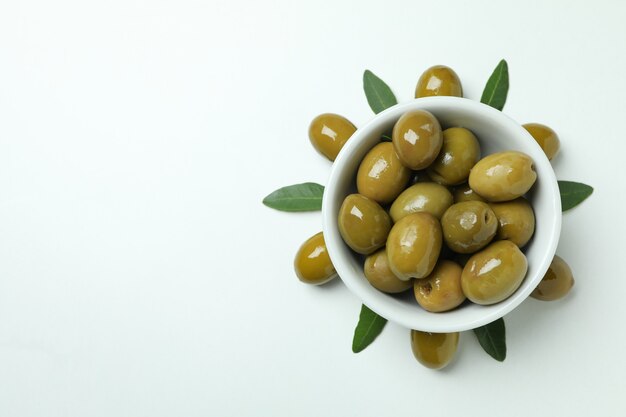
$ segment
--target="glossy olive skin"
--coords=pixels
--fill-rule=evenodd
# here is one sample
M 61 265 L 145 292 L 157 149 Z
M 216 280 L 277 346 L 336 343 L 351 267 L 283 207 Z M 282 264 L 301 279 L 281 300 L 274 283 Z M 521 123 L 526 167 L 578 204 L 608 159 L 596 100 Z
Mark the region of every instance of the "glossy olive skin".
M 461 281 L 462 268 L 457 263 L 447 260 L 440 260 L 432 272 L 426 278 L 415 280 L 413 285 L 415 298 L 421 307 L 430 312 L 441 312 L 451 310 L 463 303 L 466 298 L 462 290 Z
M 454 203 L 469 201 L 477 201 L 486 202 L 486 200 L 479 195 L 470 188 L 469 185 L 465 184 L 457 187 L 455 187 L 453 197 L 454 195 Z
M 455 204 L 449 207 L 444 214 L 441 220 L 444 240 L 449 248 L 458 253 L 472 253 L 477 251 L 484 247 L 492 240 L 496 233 L 498 225 L 496 216 L 488 204 L 478 201 L 469 201 Z
M 391 228 L 391 220 L 389 216 L 378 203 L 359 194 L 351 194 L 345 198 L 339 211 L 338 218 L 338 224 L 340 233 L 344 241 L 351 249 L 360 254 L 368 255 L 385 245 L 385 242 Z
M 337 276 L 335 269 L 330 260 L 322 232 L 319 232 L 304 242 L 299 249 L 294 260 L 294 269 L 299 280 L 305 283 L 315 285 L 320 285 L 330 281 Z
M 466 128 L 454 127 L 443 130 L 443 143 L 441 151 L 433 163 L 428 167 L 427 171 L 430 177 L 436 182 L 443 185 L 457 185 L 467 181 L 471 169 L 480 160 L 480 146 L 478 140 L 474 134 Z
M 558 136 L 554 130 L 545 125 L 537 123 L 529 123 L 523 125 L 523 126 L 537 142 L 540 146 L 548 158 L 550 160 L 554 158 L 560 149 L 560 141 Z
M 449 67 L 441 65 L 437 65 L 429 68 L 421 75 L 418 81 L 415 92 L 415 98 L 434 96 L 451 96 L 462 97 L 463 95 L 461 82 L 457 74 Z
M 506 240 L 495 242 L 471 257 L 463 269 L 461 280 L 463 291 L 467 298 L 477 304 L 488 305 L 497 303 L 507 298 L 519 288 L 527 272 L 527 259 L 516 244 Z
M 344 117 L 336 114 L 329 113 L 325 113 L 314 118 L 309 127 L 309 139 L 316 150 L 330 160 L 334 161 L 339 152 L 348 140 L 356 130 L 356 127 L 348 120 Z
M 390 232 L 387 241 L 387 251 L 390 269 L 399 279 L 407 281 L 413 278 L 422 278 L 430 274 L 435 266 L 441 250 L 442 242 L 442 235 L 440 223 L 435 217 L 428 213 L 420 212 L 410 214 L 395 223 Z
M 497 203 L 491 203 L 490 206 L 497 218 L 498 222 L 498 226 L 495 239 L 498 240 L 510 240 L 521 248 L 525 246 L 531 238 L 534 233 L 535 227 L 535 216 L 531 205 L 525 198 L 521 197 L 512 201 Z
M 457 351 L 459 336 L 459 332 L 449 333 L 434 333 L 411 330 L 410 334 L 412 351 L 416 359 L 423 365 L 431 369 L 441 369 L 448 365 L 453 359 Z
M 388 142 L 378 144 L 368 152 L 362 161 L 358 169 L 356 181 L 357 185 L 357 189 L 359 193 L 382 204 L 386 204 L 392 202 L 404 189 L 411 175 L 411 171 L 402 164 L 396 154 L 392 143 Z
M 508 151 L 491 154 L 487 156 L 479 161 L 472 169 L 469 178 L 469 186 L 478 194 L 491 202 L 509 201 L 524 195 L 532 186 L 536 182 L 537 175 L 534 168 L 532 159 L 527 155 L 523 153 L 514 151 Z
M 364 272 L 365 276 L 372 286 L 373 286 L 377 289 L 386 293 L 399 293 L 407 290 L 413 286 L 412 281 L 404 281 L 397 278 L 393 273 L 389 267 L 387 252 L 384 247 L 366 258 L 364 266 Z
M 446 187 L 432 182 L 419 182 L 403 191 L 396 199 L 391 206 L 390 211 L 390 215 L 395 223 L 407 215 L 416 212 L 427 212 L 440 219 L 445 211 L 452 205 L 453 201 L 452 195 Z
M 404 165 L 413 170 L 418 170 L 426 168 L 435 160 L 441 149 L 443 142 L 443 137 L 440 124 L 436 118 L 429 112 L 422 110 L 415 110 L 403 114 L 398 120 L 394 126 L 392 134 L 392 142 L 398 156 Z
M 575 282 L 571 269 L 567 263 L 561 258 L 555 255 L 551 264 L 543 279 L 533 291 L 531 297 L 544 301 L 552 301 L 562 298 L 570 292 Z

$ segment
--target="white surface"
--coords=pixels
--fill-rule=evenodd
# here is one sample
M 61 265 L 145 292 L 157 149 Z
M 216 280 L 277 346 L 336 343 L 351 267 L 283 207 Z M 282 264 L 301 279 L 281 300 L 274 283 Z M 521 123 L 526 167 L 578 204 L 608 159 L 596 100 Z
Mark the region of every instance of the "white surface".
M 454 97 L 431 97 L 404 102 L 382 112 L 358 129 L 343 148 L 335 160 L 325 188 L 322 211 L 324 237 L 332 262 L 343 282 L 368 307 L 388 320 L 410 329 L 440 333 L 470 330 L 492 322 L 508 313 L 525 301 L 544 276 L 552 261 L 559 241 L 562 215 L 559 189 L 553 168 L 539 145 L 520 124 L 498 110 L 473 100 Z M 443 129 L 454 126 L 470 129 L 479 139 L 483 156 L 499 152 L 515 150 L 523 152 L 532 158 L 537 179 L 528 197 L 533 207 L 536 219 L 535 232 L 532 241 L 523 249 L 528 263 L 528 270 L 522 283 L 510 297 L 497 304 L 486 306 L 469 303 L 445 314 L 434 314 L 426 311 L 417 304 L 412 291 L 405 292 L 402 297 L 386 294 L 373 287 L 367 280 L 363 272 L 363 258 L 351 251 L 342 239 L 337 222 L 340 208 L 346 196 L 355 192 L 355 178 L 360 163 L 384 133 L 390 131 L 402 115 L 413 110 L 425 110 L 433 114 L 441 124 Z
M 624 157 L 623 117 L 626 112 L 625 4 L 619 1 L 488 2 L 476 1 L 387 2 L 205 1 L 112 0 L 108 2 L 9 0 L 0 3 L 0 416 L 40 416 L 393 416 L 439 415 L 577 416 L 626 414 L 624 400 L 626 285 L 623 257 Z M 529 300 L 507 316 L 508 358 L 501 364 L 484 355 L 472 334 L 462 334 L 457 361 L 442 373 L 421 368 L 411 356 L 407 330 L 389 324 L 375 344 L 356 356 L 349 347 L 360 304 L 340 282 L 315 289 L 301 285 L 292 273 L 292 258 L 300 242 L 321 229 L 321 214 L 284 214 L 261 206 L 262 197 L 279 186 L 308 180 L 325 183 L 330 165 L 307 142 L 306 129 L 314 115 L 327 111 L 342 113 L 360 126 L 372 116 L 361 90 L 362 71 L 368 67 L 391 85 L 400 100 L 410 99 L 420 71 L 433 64 L 448 64 L 460 74 L 467 97 L 478 99 L 488 76 L 502 56 L 510 62 L 511 88 L 505 112 L 520 122 L 543 121 L 560 132 L 564 150 L 554 163 L 558 178 L 584 181 L 596 187 L 591 199 L 564 217 L 559 254 L 569 261 L 576 275 L 576 289 L 565 301 L 550 303 Z

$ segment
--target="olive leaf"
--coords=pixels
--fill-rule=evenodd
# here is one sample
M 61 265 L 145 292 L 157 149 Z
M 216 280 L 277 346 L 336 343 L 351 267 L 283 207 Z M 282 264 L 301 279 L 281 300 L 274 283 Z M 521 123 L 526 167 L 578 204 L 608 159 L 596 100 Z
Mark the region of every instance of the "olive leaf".
M 506 357 L 506 348 L 505 325 L 503 318 L 501 318 L 489 324 L 477 328 L 473 330 L 480 344 L 485 351 L 488 354 L 495 359 L 502 362 Z
M 352 346 L 352 351 L 355 353 L 359 353 L 372 343 L 381 332 L 388 321 L 374 312 L 364 305 L 362 305 L 358 323 L 355 329 Z
M 293 212 L 316 211 L 321 210 L 323 192 L 325 188 L 321 185 L 316 183 L 306 182 L 308 183 L 295 184 L 278 189 L 266 196 L 263 200 L 263 204 L 271 208 L 282 211 Z
M 481 102 L 502 111 L 506 101 L 509 87 L 509 81 L 508 66 L 506 61 L 503 58 L 496 67 L 488 80 L 481 97 Z
M 562 207 L 562 211 L 566 211 L 580 204 L 593 193 L 593 188 L 587 184 L 569 181 L 558 181 L 559 188 Z
M 365 70 L 363 76 L 363 87 L 368 102 L 372 110 L 377 114 L 386 109 L 398 103 L 397 100 L 393 93 L 387 84 L 369 70 Z

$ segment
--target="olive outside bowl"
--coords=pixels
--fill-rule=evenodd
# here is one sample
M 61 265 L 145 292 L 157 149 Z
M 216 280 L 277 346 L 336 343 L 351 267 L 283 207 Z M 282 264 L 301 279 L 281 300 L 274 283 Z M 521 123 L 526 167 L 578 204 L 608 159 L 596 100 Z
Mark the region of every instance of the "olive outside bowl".
M 324 192 L 322 208 L 324 237 L 330 257 L 339 275 L 349 289 L 369 308 L 386 319 L 410 329 L 439 333 L 469 330 L 489 323 L 507 314 L 523 302 L 542 279 L 552 260 L 558 243 L 561 225 L 561 203 L 557 180 L 549 161 L 538 144 L 520 124 L 501 112 L 484 104 L 467 99 L 454 97 L 427 97 L 396 105 L 380 113 L 356 131 L 348 141 L 335 160 Z M 419 109 L 429 111 L 437 117 L 443 129 L 456 126 L 468 128 L 479 138 L 482 156 L 501 151 L 514 150 L 526 153 L 533 159 L 537 177 L 535 184 L 527 196 L 533 207 L 536 219 L 536 228 L 533 238 L 523 249 L 528 261 L 528 273 L 518 290 L 504 301 L 488 306 L 477 305 L 467 301 L 456 309 L 442 313 L 427 312 L 418 305 L 411 290 L 399 296 L 383 293 L 371 286 L 363 274 L 363 257 L 352 252 L 342 240 L 337 223 L 339 209 L 345 197 L 356 191 L 356 175 L 360 162 L 368 151 L 379 142 L 382 134 L 391 131 L 396 121 L 406 112 Z

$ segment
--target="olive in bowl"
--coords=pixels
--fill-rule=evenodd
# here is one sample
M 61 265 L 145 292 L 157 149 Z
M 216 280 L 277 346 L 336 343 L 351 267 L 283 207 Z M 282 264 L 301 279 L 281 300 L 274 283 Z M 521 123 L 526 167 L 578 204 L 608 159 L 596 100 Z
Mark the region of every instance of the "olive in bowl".
M 427 97 L 396 105 L 378 114 L 355 132 L 336 158 L 326 185 L 322 205 L 323 229 L 329 255 L 339 275 L 349 289 L 366 305 L 378 314 L 407 328 L 436 333 L 448 333 L 472 329 L 496 320 L 512 310 L 528 297 L 544 276 L 554 256 L 561 226 L 561 210 L 558 185 L 552 168 L 542 149 L 522 126 L 501 112 L 478 102 L 456 97 Z M 363 269 L 363 258 L 351 250 L 341 237 L 338 224 L 339 210 L 346 197 L 355 192 L 355 180 L 358 167 L 365 156 L 380 140 L 381 135 L 392 130 L 402 115 L 417 111 L 424 111 L 433 115 L 444 129 L 457 126 L 470 130 L 480 141 L 481 155 L 511 151 L 524 153 L 533 160 L 532 170 L 536 175 L 531 192 L 526 196 L 532 205 L 535 217 L 535 229 L 533 237 L 524 248 L 529 270 L 517 289 L 509 297 L 498 303 L 487 305 L 465 303 L 453 310 L 438 314 L 427 311 L 418 304 L 414 296 L 400 297 L 382 292 L 373 287 L 366 278 Z M 495 202 L 486 197 L 488 203 Z

